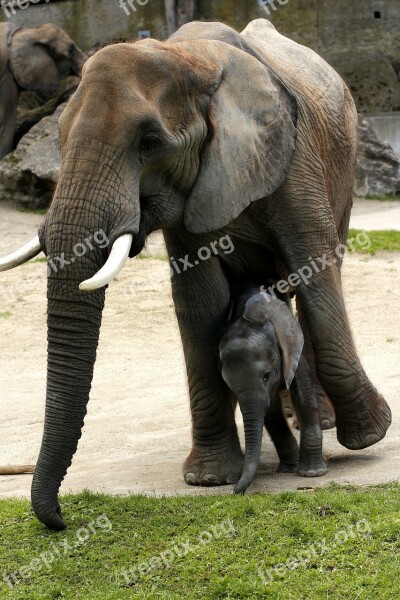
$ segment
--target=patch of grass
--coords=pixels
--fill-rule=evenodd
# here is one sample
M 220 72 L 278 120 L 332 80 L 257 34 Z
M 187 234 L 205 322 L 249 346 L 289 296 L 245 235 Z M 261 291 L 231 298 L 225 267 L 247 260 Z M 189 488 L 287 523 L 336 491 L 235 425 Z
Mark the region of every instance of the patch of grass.
M 28 213 L 34 214 L 43 215 L 47 214 L 48 209 L 46 208 L 31 209 L 27 207 L 20 206 L 16 208 L 19 212 Z
M 47 261 L 47 257 L 39 257 L 41 258 L 36 258 L 30 261 L 32 263 L 46 263 Z
M 0 312 L 0 318 L 8 318 L 10 317 L 12 313 L 8 311 L 3 311 L 5 312 Z
M 391 251 L 400 251 L 400 231 L 391 230 L 363 231 L 355 229 L 350 229 L 348 236 L 347 246 L 350 252 L 354 252 L 368 254 L 375 254 L 375 252 L 384 250 Z
M 398 592 L 400 534 L 400 485 L 396 483 L 368 488 L 343 488 L 332 486 L 310 493 L 288 492 L 277 495 L 260 494 L 186 497 L 157 499 L 140 496 L 114 497 L 86 492 L 62 497 L 61 504 L 70 529 L 57 533 L 47 531 L 34 517 L 27 501 L 0 500 L 0 573 L 14 573 L 37 558 L 36 566 L 25 571 L 26 577 L 12 591 L 0 577 L 0 595 L 2 599 L 38 600 L 62 598 L 97 600 L 142 599 L 190 599 L 213 600 L 229 598 L 239 599 L 318 600 L 322 598 L 397 598 Z M 120 569 L 127 569 L 127 581 Z M 48 567 L 40 556 L 48 557 Z
M 154 260 L 158 260 L 166 262 L 168 262 L 168 256 L 164 255 L 158 255 L 140 254 L 136 257 L 140 260 L 150 260 L 148 259 Z
M 386 195 L 366 195 L 365 198 L 367 199 L 383 201 L 400 201 L 400 195 L 397 195 L 390 194 Z

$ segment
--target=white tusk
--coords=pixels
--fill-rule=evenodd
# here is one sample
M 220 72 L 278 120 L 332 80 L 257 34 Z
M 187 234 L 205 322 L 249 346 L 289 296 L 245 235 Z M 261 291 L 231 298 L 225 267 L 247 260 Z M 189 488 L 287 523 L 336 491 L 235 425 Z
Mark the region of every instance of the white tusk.
M 12 269 L 25 263 L 36 256 L 42 251 L 38 235 L 35 238 L 21 248 L 15 252 L 1 259 L 0 260 L 0 271 L 4 271 Z
M 85 281 L 78 286 L 81 291 L 94 291 L 110 283 L 119 273 L 127 260 L 133 239 L 133 234 L 124 234 L 115 241 L 107 261 L 104 265 L 92 278 Z

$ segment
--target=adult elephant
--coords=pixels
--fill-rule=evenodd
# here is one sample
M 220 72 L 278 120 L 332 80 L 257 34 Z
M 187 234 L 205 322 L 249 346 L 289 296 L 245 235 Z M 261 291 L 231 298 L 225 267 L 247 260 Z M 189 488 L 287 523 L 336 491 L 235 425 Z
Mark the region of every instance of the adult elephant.
M 10 23 L 0 23 L 0 160 L 12 150 L 16 123 L 16 114 L 19 95 L 21 90 L 38 91 L 51 91 L 57 88 L 62 78 L 75 74 L 79 74 L 84 61 L 84 55 L 64 31 L 55 24 L 49 23 L 33 29 L 19 28 Z
M 44 434 L 32 488 L 33 507 L 40 520 L 53 530 L 65 527 L 56 495 L 76 450 L 87 408 L 107 283 L 119 272 L 128 255 L 135 256 L 141 251 L 149 233 L 162 228 L 170 257 L 194 264 L 198 250 L 228 235 L 234 244 L 233 253 L 216 255 L 176 274 L 171 284 L 186 359 L 193 426 L 193 447 L 184 465 L 184 476 L 188 484 L 215 485 L 237 482 L 241 474 L 242 458 L 229 391 L 217 369 L 219 337 L 230 308 L 229 279 L 245 275 L 259 279 L 278 269 L 278 277 L 297 273 L 312 261 L 320 266 L 306 284 L 302 282 L 296 288 L 306 334 L 311 341 L 319 379 L 336 410 L 338 440 L 349 449 L 363 448 L 382 440 L 391 420 L 390 408 L 369 381 L 359 361 L 351 335 L 342 294 L 337 247 L 347 236 L 357 139 L 357 117 L 352 98 L 340 77 L 317 54 L 281 36 L 267 20 L 251 22 L 241 35 L 219 23 L 193 23 L 183 27 L 165 43 L 152 40 L 110 46 L 98 52 L 85 65 L 80 86 L 60 118 L 62 165 L 55 197 L 37 239 L 0 263 L 3 269 L 19 265 L 43 249 L 49 258 L 48 297 L 48 376 Z M 110 253 L 92 240 L 100 230 L 108 234 Z M 88 252 L 81 251 L 85 239 Z

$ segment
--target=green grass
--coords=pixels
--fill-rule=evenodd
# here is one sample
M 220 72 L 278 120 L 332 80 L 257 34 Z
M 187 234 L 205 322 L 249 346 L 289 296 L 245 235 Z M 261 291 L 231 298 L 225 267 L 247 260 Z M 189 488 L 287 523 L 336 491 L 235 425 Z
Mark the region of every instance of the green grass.
M 229 598 L 242 599 L 306 600 L 323 599 L 392 599 L 398 597 L 400 550 L 400 484 L 390 484 L 362 489 L 332 487 L 310 492 L 289 492 L 278 495 L 257 494 L 240 497 L 231 495 L 156 499 L 139 496 L 115 497 L 86 493 L 62 498 L 62 509 L 70 529 L 57 533 L 48 531 L 33 517 L 28 501 L 0 500 L 0 573 L 15 572 L 36 558 L 35 570 L 12 590 L 0 579 L 0 598 L 5 599 L 43 600 L 60 598 L 73 599 L 186 599 L 213 600 Z M 46 567 L 40 555 L 53 549 L 55 560 Z M 129 584 L 120 572 L 133 567 L 136 581 L 128 574 Z M 84 544 L 77 545 L 78 535 L 83 539 L 93 530 Z M 274 568 L 287 561 L 292 568 Z M 98 521 L 99 515 L 106 515 L 107 520 Z
M 138 258 L 140 260 L 149 260 L 149 259 L 153 260 L 168 261 L 168 256 L 164 255 L 157 254 L 153 255 L 149 254 L 140 254 L 135 258 Z
M 11 312 L 7 311 L 3 311 L 5 312 L 0 312 L 0 318 L 9 318 L 11 316 Z
M 30 261 L 32 263 L 46 263 L 47 261 L 47 257 L 39 257 L 41 258 L 37 258 Z
M 385 195 L 374 195 L 370 194 L 365 196 L 366 199 L 384 201 L 400 201 L 400 195 L 395 195 L 391 194 Z
M 391 230 L 363 231 L 355 229 L 350 229 L 349 231 L 347 245 L 350 252 L 356 252 L 366 254 L 375 254 L 375 252 L 384 250 L 393 251 L 400 251 L 400 231 Z
M 47 214 L 48 208 L 44 208 L 32 209 L 27 207 L 19 206 L 21 207 L 17 207 L 17 209 L 19 212 L 28 213 L 34 214 L 43 215 Z

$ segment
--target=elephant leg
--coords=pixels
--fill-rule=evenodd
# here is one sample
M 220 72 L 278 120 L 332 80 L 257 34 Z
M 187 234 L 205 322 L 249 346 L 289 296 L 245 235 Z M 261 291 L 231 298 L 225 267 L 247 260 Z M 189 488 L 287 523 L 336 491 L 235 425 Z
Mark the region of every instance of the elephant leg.
M 305 342 L 304 345 L 303 353 L 310 370 L 312 379 L 314 383 L 319 409 L 319 416 L 321 429 L 326 430 L 335 427 L 336 423 L 335 413 L 333 406 L 321 384 L 318 377 L 314 352 L 307 324 L 298 297 L 296 297 L 296 304 L 298 317 L 303 333 Z
M 283 207 L 277 227 L 277 240 L 289 272 L 299 277 L 297 290 L 314 350 L 318 378 L 332 402 L 335 409 L 338 441 L 347 448 L 355 450 L 370 446 L 383 438 L 391 422 L 390 408 L 369 380 L 362 367 L 353 342 L 344 302 L 338 265 L 340 261 L 336 252 L 339 242 L 330 207 L 322 188 L 318 190 L 320 200 L 311 201 L 315 196 L 316 189 L 299 192 L 300 182 L 295 190 L 289 189 L 290 200 Z M 308 208 L 302 212 L 296 211 L 293 202 Z M 315 232 L 315 223 L 319 223 L 317 240 Z M 321 214 L 326 215 L 323 222 Z
M 267 430 L 276 449 L 280 461 L 276 472 L 289 473 L 296 473 L 298 467 L 299 455 L 299 450 L 297 442 L 290 429 L 282 411 L 280 397 L 277 397 L 271 404 L 264 421 Z
M 188 484 L 210 486 L 236 483 L 241 477 L 243 466 L 243 459 L 234 416 L 234 403 L 229 389 L 223 380 L 219 370 L 218 348 L 223 328 L 226 324 L 229 310 L 230 297 L 228 284 L 223 274 L 217 256 L 209 259 L 172 277 L 172 291 L 185 357 L 188 380 L 192 421 L 192 449 L 183 466 L 184 479 Z M 171 232 L 164 233 L 169 255 L 175 257 L 193 256 L 197 250 L 179 242 Z
M 301 433 L 299 462 L 297 471 L 300 476 L 311 477 L 320 476 L 326 473 L 327 469 L 322 457 L 322 434 L 320 423 L 319 409 L 314 384 L 312 380 L 310 370 L 304 355 L 301 355 L 294 379 L 291 386 L 291 396 L 299 424 Z

